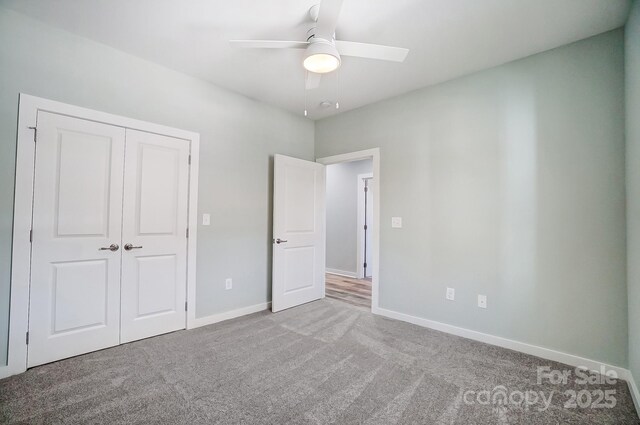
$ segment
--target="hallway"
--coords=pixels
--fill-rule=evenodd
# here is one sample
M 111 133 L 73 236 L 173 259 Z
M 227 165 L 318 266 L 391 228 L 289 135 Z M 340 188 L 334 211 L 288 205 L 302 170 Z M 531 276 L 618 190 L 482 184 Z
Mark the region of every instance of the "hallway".
M 371 278 L 363 279 L 359 279 L 327 273 L 326 274 L 326 285 L 325 290 L 326 296 L 335 299 L 346 302 L 359 307 L 371 308 Z

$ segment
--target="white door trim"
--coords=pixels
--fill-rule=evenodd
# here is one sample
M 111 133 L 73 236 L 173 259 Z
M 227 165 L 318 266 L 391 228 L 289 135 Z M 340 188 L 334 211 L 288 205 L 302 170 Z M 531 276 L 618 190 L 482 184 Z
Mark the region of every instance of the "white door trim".
M 35 128 L 38 111 L 45 111 L 92 121 L 174 137 L 190 142 L 191 165 L 189 177 L 189 204 L 188 223 L 189 229 L 187 269 L 187 300 L 188 304 L 186 329 L 194 327 L 196 298 L 196 267 L 198 170 L 199 156 L 199 133 L 169 127 L 62 103 L 21 93 L 19 100 L 19 112 L 17 138 L 16 173 L 12 246 L 11 290 L 10 301 L 8 363 L 5 367 L 0 366 L 0 378 L 24 372 L 27 364 L 27 354 L 26 335 L 28 328 L 29 300 L 29 287 L 31 263 L 31 244 L 29 238 L 31 227 L 35 146 Z
M 371 310 L 373 314 L 378 314 L 379 306 L 379 286 L 380 242 L 380 192 L 379 188 L 380 182 L 380 148 L 373 148 L 365 150 L 348 153 L 326 157 L 316 159 L 316 162 L 326 165 L 362 160 L 371 159 L 373 164 L 372 171 L 372 188 L 374 195 L 373 209 L 374 219 L 373 218 L 374 225 L 372 241 L 373 253 L 372 292 L 372 305 Z
M 364 215 L 366 212 L 364 208 L 364 179 L 373 179 L 373 173 L 357 174 L 357 233 L 356 237 L 357 243 L 357 252 L 356 259 L 357 257 L 356 277 L 361 280 L 364 276 L 364 264 L 365 260 L 364 255 Z

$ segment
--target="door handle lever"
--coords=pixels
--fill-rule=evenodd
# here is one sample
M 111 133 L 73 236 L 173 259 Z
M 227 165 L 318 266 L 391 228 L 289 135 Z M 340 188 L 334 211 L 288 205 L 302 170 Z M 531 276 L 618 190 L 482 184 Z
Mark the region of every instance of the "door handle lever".
M 117 251 L 119 249 L 119 245 L 117 244 L 112 244 L 108 247 L 102 247 L 98 249 L 101 250 L 109 250 L 113 252 Z
M 140 249 L 144 247 L 142 246 L 135 246 L 130 243 L 126 243 L 124 247 L 125 250 L 129 251 L 133 249 Z
M 289 242 L 287 240 L 283 240 L 279 238 L 278 238 L 273 241 L 277 244 Z

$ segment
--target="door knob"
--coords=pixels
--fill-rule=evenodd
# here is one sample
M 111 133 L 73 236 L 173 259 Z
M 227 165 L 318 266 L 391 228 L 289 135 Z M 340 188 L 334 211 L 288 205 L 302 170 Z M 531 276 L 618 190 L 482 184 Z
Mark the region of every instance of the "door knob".
M 283 240 L 279 238 L 278 237 L 275 241 L 276 244 L 284 243 L 288 242 L 287 240 Z
M 127 251 L 129 251 L 133 249 L 140 249 L 144 247 L 140 246 L 135 246 L 130 243 L 126 243 L 128 244 L 125 244 L 124 249 Z
M 98 249 L 101 250 L 109 250 L 113 252 L 117 251 L 119 249 L 119 245 L 117 244 L 112 244 L 108 247 L 102 247 Z

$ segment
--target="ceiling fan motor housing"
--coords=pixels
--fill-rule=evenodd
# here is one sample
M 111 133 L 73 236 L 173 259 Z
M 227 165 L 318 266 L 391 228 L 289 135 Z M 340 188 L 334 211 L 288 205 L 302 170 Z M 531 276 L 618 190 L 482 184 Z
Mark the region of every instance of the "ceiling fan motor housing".
M 318 40 L 322 40 L 333 43 L 335 40 L 335 32 L 332 37 L 330 41 L 324 38 L 318 37 L 316 35 L 317 26 L 314 26 L 308 30 L 307 33 L 307 41 L 311 43 L 314 39 Z

